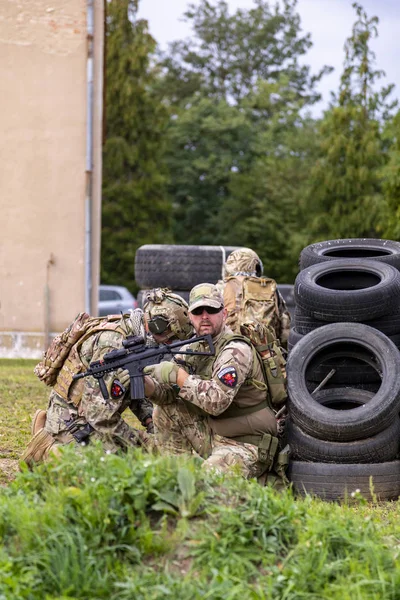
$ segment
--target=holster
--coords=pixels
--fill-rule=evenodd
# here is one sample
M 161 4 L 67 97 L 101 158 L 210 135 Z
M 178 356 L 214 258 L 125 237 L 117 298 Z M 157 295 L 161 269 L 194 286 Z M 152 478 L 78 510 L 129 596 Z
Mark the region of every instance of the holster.
M 290 446 L 286 445 L 277 455 L 270 471 L 267 470 L 257 479 L 259 484 L 263 486 L 268 485 L 279 489 L 283 489 L 289 485 L 289 481 L 286 475 L 286 470 L 289 464 L 290 452 Z
M 65 422 L 68 431 L 73 437 L 77 443 L 88 443 L 90 435 L 95 431 L 93 427 L 88 423 L 84 425 L 76 423 L 72 417 L 71 419 Z

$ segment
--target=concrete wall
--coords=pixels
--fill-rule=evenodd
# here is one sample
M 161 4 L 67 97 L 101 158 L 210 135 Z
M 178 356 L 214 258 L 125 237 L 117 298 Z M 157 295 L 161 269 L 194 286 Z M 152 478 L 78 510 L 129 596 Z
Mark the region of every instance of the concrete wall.
M 0 0 L 0 128 L 2 135 L 0 158 L 1 237 L 0 242 L 0 356 L 27 356 L 38 357 L 47 346 L 51 333 L 61 332 L 79 311 L 88 309 L 95 314 L 99 273 L 101 172 L 101 147 L 103 48 L 103 0 L 93 1 L 94 21 L 93 171 L 87 164 L 88 112 L 87 71 L 91 40 L 87 33 L 88 0 Z

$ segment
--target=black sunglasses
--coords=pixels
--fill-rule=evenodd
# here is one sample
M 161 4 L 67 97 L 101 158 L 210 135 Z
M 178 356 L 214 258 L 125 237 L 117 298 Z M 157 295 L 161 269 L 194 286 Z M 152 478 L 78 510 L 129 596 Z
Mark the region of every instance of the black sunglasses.
M 147 321 L 149 331 L 153 334 L 157 334 L 158 335 L 162 334 L 168 329 L 169 325 L 169 320 L 162 316 L 157 316 Z
M 214 307 L 205 306 L 201 306 L 190 311 L 192 315 L 198 316 L 202 314 L 204 310 L 209 314 L 215 314 L 219 313 L 222 309 L 223 307 L 216 308 Z

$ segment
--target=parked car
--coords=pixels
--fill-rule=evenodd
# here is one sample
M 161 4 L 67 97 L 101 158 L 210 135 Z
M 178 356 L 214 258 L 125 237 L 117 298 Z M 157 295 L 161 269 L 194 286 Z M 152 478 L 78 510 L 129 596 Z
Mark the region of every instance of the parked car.
M 136 298 L 131 294 L 127 288 L 122 286 L 100 285 L 99 290 L 98 315 L 101 316 L 105 316 L 109 314 L 117 314 L 121 312 L 126 313 L 131 309 L 135 309 L 138 306 Z

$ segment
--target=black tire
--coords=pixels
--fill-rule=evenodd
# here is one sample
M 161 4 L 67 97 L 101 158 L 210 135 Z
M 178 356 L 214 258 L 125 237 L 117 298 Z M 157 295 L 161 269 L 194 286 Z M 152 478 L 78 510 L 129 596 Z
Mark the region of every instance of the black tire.
M 298 331 L 298 327 L 296 321 L 290 329 L 288 341 L 288 352 L 290 352 L 296 344 L 308 334 L 316 328 L 311 329 L 303 334 Z M 387 335 L 388 338 L 394 343 L 396 347 L 400 348 L 400 334 L 398 333 L 394 335 Z M 365 371 L 364 367 L 359 368 L 355 365 L 356 367 L 354 373 L 356 373 L 362 377 Z M 356 380 L 351 375 L 349 379 L 339 380 L 343 383 L 350 382 L 354 383 Z M 368 357 L 359 356 L 357 361 L 363 360 L 368 362 Z M 326 322 L 320 321 L 318 327 L 326 326 Z M 366 374 L 371 373 L 371 369 L 367 367 Z M 371 327 L 372 327 L 369 321 L 364 323 Z M 374 381 L 378 380 L 373 376 Z M 339 382 L 338 377 L 335 381 Z M 379 328 L 375 327 L 379 332 Z
M 382 375 L 380 371 L 380 366 L 376 361 L 374 356 L 362 349 L 357 348 L 347 350 L 345 345 L 342 349 L 339 344 L 333 352 L 328 348 L 326 352 L 322 352 L 314 359 L 310 362 L 306 372 L 306 378 L 310 381 L 321 382 L 334 368 L 335 372 L 330 378 L 328 382 L 335 384 L 381 383 Z
M 146 297 L 146 294 L 151 290 L 140 290 L 137 296 L 137 300 L 139 308 L 143 308 Z M 175 294 L 179 295 L 180 296 L 187 302 L 188 302 L 190 292 L 185 290 L 186 291 L 178 290 L 170 290 Z
M 135 280 L 141 288 L 167 287 L 178 290 L 189 290 L 196 285 L 203 282 L 216 283 L 223 275 L 222 270 L 225 260 L 236 247 L 228 246 L 213 246 L 167 245 L 160 244 L 158 245 L 144 245 L 138 248 L 135 257 Z
M 295 492 L 300 495 L 310 494 L 326 500 L 336 500 L 351 499 L 351 494 L 358 490 L 366 500 L 396 500 L 400 494 L 400 460 L 390 462 L 362 464 L 335 464 L 315 462 L 290 461 L 287 474 Z M 373 490 L 371 490 L 371 477 Z
M 290 447 L 291 457 L 298 460 L 331 463 L 374 463 L 390 461 L 396 459 L 399 451 L 400 435 L 400 418 L 396 416 L 390 426 L 384 430 L 371 437 L 351 442 L 335 442 L 317 439 L 305 433 L 289 419 L 286 422 L 286 440 Z
M 318 320 L 329 322 L 360 322 L 378 318 L 398 311 L 400 307 L 400 272 L 390 265 L 373 261 L 337 259 L 337 260 L 313 265 L 299 273 L 296 279 L 294 292 L 297 306 Z
M 323 387 L 323 391 L 341 388 L 346 390 L 346 394 L 350 390 L 364 390 L 373 392 L 374 396 L 378 391 L 381 385 L 381 381 L 372 383 L 364 383 L 366 382 L 358 383 L 345 384 L 337 383 L 331 384 L 329 380 Z M 313 382 L 309 380 L 307 382 L 307 390 L 311 393 L 317 388 L 320 382 Z
M 356 323 L 335 323 L 316 329 L 299 341 L 289 354 L 287 364 L 288 402 L 289 413 L 294 422 L 310 435 L 322 439 L 334 441 L 350 441 L 370 437 L 388 427 L 395 415 L 399 413 L 400 393 L 400 354 L 397 348 L 389 338 L 380 332 L 364 324 Z M 382 381 L 378 391 L 367 405 L 344 411 L 330 409 L 319 404 L 312 396 L 307 388 L 306 372 L 311 361 L 330 348 L 334 351 L 336 343 L 342 347 L 348 343 L 350 349 L 357 348 L 368 351 L 374 358 L 382 375 Z
M 326 324 L 326 321 L 322 321 L 305 312 L 298 307 L 295 308 L 293 319 L 293 326 L 299 335 L 304 335 L 313 330 Z M 384 316 L 382 316 L 377 319 L 367 321 L 368 325 L 377 329 L 390 337 L 400 333 L 400 310 Z
M 340 239 L 318 242 L 305 247 L 300 253 L 299 266 L 301 270 L 317 263 L 336 260 L 337 259 L 360 259 L 375 260 L 389 264 L 400 270 L 400 242 L 388 240 L 368 238 L 350 238 L 348 239 Z
M 288 351 L 290 352 L 295 345 L 304 337 L 304 334 L 298 332 L 296 324 L 294 324 L 290 329 L 289 333 L 288 342 Z

